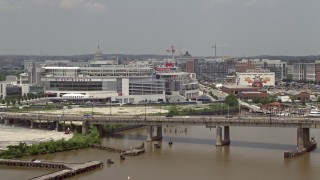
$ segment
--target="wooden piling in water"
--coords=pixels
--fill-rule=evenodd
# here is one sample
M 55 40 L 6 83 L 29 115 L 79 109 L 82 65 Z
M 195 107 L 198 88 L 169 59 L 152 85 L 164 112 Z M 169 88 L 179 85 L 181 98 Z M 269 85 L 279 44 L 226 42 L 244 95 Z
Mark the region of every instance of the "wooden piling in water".
M 136 148 L 134 148 L 130 150 L 124 150 L 111 147 L 99 145 L 95 144 L 96 145 L 91 145 L 91 147 L 103 150 L 105 150 L 113 152 L 118 152 L 123 154 L 124 155 L 132 156 L 136 156 L 145 152 L 145 149 L 143 149 L 144 146 L 142 145 Z

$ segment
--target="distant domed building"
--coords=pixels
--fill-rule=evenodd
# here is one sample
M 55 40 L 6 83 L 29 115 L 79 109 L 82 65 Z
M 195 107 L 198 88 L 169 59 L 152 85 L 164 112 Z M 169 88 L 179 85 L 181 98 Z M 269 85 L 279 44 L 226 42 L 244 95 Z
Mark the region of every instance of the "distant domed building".
M 191 57 L 192 57 L 187 50 L 186 52 L 182 57 L 186 58 Z
M 103 57 L 102 51 L 100 49 L 99 44 L 97 48 L 97 49 L 94 55 L 94 60 L 102 60 L 103 59 L 102 55 Z

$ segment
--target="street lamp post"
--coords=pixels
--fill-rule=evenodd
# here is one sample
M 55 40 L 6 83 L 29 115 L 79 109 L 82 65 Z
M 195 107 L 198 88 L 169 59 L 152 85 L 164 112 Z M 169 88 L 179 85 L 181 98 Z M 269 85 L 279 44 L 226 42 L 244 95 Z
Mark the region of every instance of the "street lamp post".
M 238 120 L 239 119 L 240 120 L 241 111 L 240 102 L 238 101 L 239 108 L 238 106 L 239 110 Z
M 210 120 L 211 122 L 211 116 L 212 108 L 209 104 L 209 108 Z M 211 105 L 212 105 L 212 104 L 211 103 Z
M 270 112 L 270 117 L 269 121 L 271 122 L 272 113 L 271 110 L 271 105 L 269 105 L 269 112 L 270 110 L 269 114 Z
M 228 122 L 229 120 L 229 103 L 228 105 Z
M 93 108 L 94 104 L 92 102 L 92 110 L 91 114 L 93 117 Z

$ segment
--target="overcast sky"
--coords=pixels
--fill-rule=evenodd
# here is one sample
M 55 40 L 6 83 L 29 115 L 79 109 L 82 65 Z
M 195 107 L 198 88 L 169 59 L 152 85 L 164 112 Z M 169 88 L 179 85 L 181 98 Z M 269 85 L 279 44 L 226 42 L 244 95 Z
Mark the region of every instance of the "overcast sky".
M 217 48 L 217 55 L 238 56 L 267 55 L 320 55 L 320 0 L 314 0 L 0 0 L 0 54 L 49 55 L 73 55 L 94 53 L 98 43 L 104 54 L 118 53 L 135 54 L 165 54 L 165 50 L 174 45 L 176 49 L 187 49 L 192 56 L 211 56 L 215 54 L 211 46 L 215 43 L 225 45 Z

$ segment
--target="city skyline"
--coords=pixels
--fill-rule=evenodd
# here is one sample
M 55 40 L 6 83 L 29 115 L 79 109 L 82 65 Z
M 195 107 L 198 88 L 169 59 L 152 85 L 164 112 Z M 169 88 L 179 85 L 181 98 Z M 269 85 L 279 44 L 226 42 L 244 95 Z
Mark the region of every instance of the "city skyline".
M 213 56 L 215 51 L 212 47 L 215 43 L 225 45 L 217 48 L 217 55 L 222 56 L 288 55 L 296 56 L 313 55 L 319 55 L 320 39 L 318 35 L 320 25 L 317 21 L 319 2 L 311 0 L 307 2 L 283 0 L 187 0 L 161 1 L 137 0 L 133 2 L 101 0 L 0 0 L 0 21 L 1 25 L 0 42 L 0 55 L 74 55 L 91 54 L 95 51 L 98 44 L 104 54 L 148 54 L 169 55 L 165 52 L 171 45 L 175 46 L 178 55 L 180 49 L 187 50 L 194 56 Z

